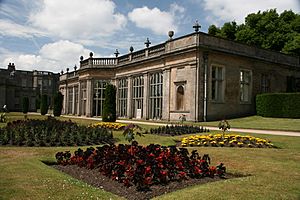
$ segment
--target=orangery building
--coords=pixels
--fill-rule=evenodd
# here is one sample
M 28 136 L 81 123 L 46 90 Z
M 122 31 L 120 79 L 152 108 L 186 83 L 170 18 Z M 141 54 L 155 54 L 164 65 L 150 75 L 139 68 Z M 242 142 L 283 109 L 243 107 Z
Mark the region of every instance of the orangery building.
M 104 91 L 107 83 L 111 83 L 117 87 L 117 112 L 118 118 L 127 118 L 157 120 L 177 120 L 184 115 L 188 121 L 199 121 L 214 120 L 255 114 L 255 96 L 260 93 L 300 91 L 300 73 L 299 58 L 272 51 L 267 50 L 208 35 L 198 31 L 196 26 L 195 32 L 178 38 L 173 38 L 173 32 L 169 31 L 169 37 L 165 42 L 152 46 L 147 37 L 144 49 L 136 51 L 131 46 L 129 53 L 121 56 L 116 49 L 116 57 L 104 58 L 94 58 L 92 51 L 89 58 L 80 57 L 80 67 L 71 72 L 61 73 L 60 78 L 59 88 L 64 96 L 63 113 L 68 114 L 90 116 L 102 116 L 104 98 Z

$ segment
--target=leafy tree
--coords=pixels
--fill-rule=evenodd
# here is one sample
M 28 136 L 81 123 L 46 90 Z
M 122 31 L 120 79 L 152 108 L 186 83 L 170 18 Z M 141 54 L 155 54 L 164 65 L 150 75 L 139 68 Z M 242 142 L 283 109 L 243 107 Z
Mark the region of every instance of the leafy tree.
M 45 94 L 43 94 L 41 99 L 41 103 L 40 107 L 41 111 L 41 115 L 44 115 L 48 113 L 48 96 Z
M 277 13 L 276 9 L 271 9 L 263 12 L 252 13 L 247 16 L 244 24 L 238 25 L 234 22 L 227 22 L 220 28 L 216 27 L 215 25 L 211 25 L 208 30 L 208 33 L 212 35 L 237 41 L 267 49 L 278 51 L 289 54 L 296 55 L 300 56 L 299 50 L 300 48 L 300 15 L 295 13 L 291 10 L 282 12 L 281 15 Z
M 22 100 L 22 112 L 25 114 L 27 114 L 29 109 L 29 98 L 27 97 L 23 97 Z
M 62 96 L 61 92 L 58 92 L 54 94 L 53 101 L 54 104 L 53 111 L 54 116 L 60 116 L 61 114 L 62 109 L 63 105 L 63 94 Z
M 104 94 L 105 98 L 103 105 L 103 110 L 102 121 L 107 122 L 115 122 L 116 120 L 116 88 L 115 86 L 111 84 L 107 84 L 106 87 Z

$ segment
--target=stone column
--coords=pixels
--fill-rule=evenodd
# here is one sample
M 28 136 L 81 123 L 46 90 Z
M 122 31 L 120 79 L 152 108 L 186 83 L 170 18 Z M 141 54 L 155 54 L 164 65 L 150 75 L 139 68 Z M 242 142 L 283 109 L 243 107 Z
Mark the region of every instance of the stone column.
M 163 95 L 162 112 L 162 119 L 167 120 L 169 121 L 170 119 L 170 69 L 165 69 L 163 72 Z
M 92 106 L 93 100 L 93 94 L 92 79 L 88 79 L 87 82 L 87 87 L 86 89 L 87 93 L 86 108 L 86 115 L 87 117 L 91 117 L 92 116 L 92 112 L 93 104 Z
M 148 119 L 149 117 L 148 107 L 149 97 L 149 75 L 148 73 L 144 73 L 143 77 L 144 81 L 144 90 L 143 105 L 143 114 L 142 118 L 144 119 Z
M 81 114 L 81 106 L 82 108 L 81 101 L 81 81 L 79 81 L 78 84 L 78 100 L 77 109 L 77 113 L 76 113 L 79 117 Z
M 68 86 L 67 83 L 64 89 L 64 114 L 68 114 L 68 88 L 67 90 Z
M 128 79 L 128 88 L 127 103 L 127 117 L 131 119 L 132 117 L 132 76 L 129 76 Z
M 73 101 L 72 106 L 72 113 L 74 116 L 75 112 L 75 102 L 76 104 L 75 99 L 75 86 L 72 87 L 73 92 L 72 101 L 73 99 L 72 103 Z

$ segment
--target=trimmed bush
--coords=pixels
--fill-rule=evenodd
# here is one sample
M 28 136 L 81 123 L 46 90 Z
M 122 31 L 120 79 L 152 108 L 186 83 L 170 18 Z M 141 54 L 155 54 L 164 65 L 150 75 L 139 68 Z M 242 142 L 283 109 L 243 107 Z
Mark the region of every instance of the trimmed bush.
M 41 111 L 41 115 L 44 115 L 48 113 L 48 97 L 45 93 L 43 96 L 42 94 L 41 102 L 41 106 L 40 107 Z
M 23 97 L 22 100 L 22 112 L 25 114 L 27 114 L 29 109 L 29 98 L 27 97 Z
M 296 118 L 300 118 L 300 93 L 274 93 L 270 94 L 260 94 L 256 96 L 256 109 L 257 115 L 265 117 L 269 117 Z
M 58 92 L 54 95 L 53 99 L 54 103 L 53 112 L 54 116 L 60 116 L 61 114 L 62 109 L 63 105 L 63 95 L 60 93 L 62 92 Z
M 105 93 L 104 91 L 105 98 L 103 106 L 103 110 L 102 121 L 105 122 L 115 122 L 116 120 L 116 88 L 115 86 L 111 84 L 107 84 L 106 86 Z

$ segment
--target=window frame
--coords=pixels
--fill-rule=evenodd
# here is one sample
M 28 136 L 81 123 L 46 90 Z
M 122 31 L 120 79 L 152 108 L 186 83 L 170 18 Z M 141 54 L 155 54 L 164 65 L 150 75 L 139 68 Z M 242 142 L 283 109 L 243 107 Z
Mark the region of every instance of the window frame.
M 210 96 L 209 96 L 211 101 L 215 103 L 223 103 L 225 100 L 225 66 L 216 64 L 212 64 L 210 70 Z M 219 71 L 221 68 L 221 73 L 222 77 L 217 77 L 213 78 L 213 68 L 219 69 L 216 71 Z M 217 84 L 215 91 L 215 98 L 213 98 L 213 82 L 216 82 L 216 86 Z M 218 76 L 218 72 L 216 73 Z
M 251 104 L 252 94 L 252 87 L 253 81 L 252 70 L 241 68 L 240 67 L 239 74 L 239 100 L 241 104 Z M 245 86 L 243 85 L 248 85 L 248 98 L 247 100 L 243 100 L 242 97 L 242 85 Z M 242 72 L 246 72 L 249 73 L 249 82 L 240 80 L 242 79 Z

